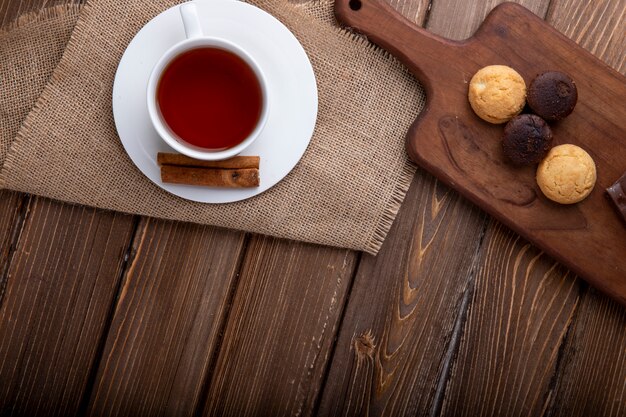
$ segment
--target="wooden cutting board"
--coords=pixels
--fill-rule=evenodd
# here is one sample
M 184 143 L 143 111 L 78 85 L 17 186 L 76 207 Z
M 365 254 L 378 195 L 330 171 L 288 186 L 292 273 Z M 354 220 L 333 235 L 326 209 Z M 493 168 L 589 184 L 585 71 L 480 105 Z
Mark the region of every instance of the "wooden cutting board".
M 380 0 L 335 0 L 336 18 L 399 58 L 423 84 L 427 97 L 426 107 L 407 132 L 406 149 L 411 159 L 599 289 L 626 306 L 626 226 L 618 216 L 605 194 L 605 190 L 626 171 L 626 78 L 612 69 L 523 7 L 512 3 L 504 3 L 492 10 L 474 36 L 464 41 L 451 41 L 432 34 L 408 21 Z M 467 99 L 468 84 L 475 71 L 492 64 L 508 65 L 520 73 L 528 85 L 535 76 L 546 70 L 558 70 L 571 75 L 578 88 L 578 103 L 573 113 L 561 122 L 551 124 L 555 144 L 572 143 L 584 148 L 596 161 L 598 180 L 590 196 L 581 203 L 567 206 L 554 203 L 544 197 L 535 182 L 535 167 L 517 168 L 504 161 L 501 145 L 503 126 L 489 124 L 474 115 Z

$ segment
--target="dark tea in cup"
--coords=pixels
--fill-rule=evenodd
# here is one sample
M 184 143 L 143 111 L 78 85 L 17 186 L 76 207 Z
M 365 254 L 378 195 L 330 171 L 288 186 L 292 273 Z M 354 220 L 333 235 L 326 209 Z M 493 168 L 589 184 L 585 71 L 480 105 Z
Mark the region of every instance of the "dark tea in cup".
M 243 142 L 255 129 L 261 117 L 264 103 L 262 88 L 255 72 L 241 57 L 230 51 L 216 47 L 209 46 L 187 50 L 174 57 L 164 69 L 159 80 L 156 93 L 156 100 L 160 114 L 165 124 L 175 136 L 193 146 L 213 151 L 229 149 Z
M 199 160 L 215 161 L 227 159 L 239 154 L 250 147 L 261 135 L 268 119 L 270 102 L 265 74 L 257 60 L 255 48 L 235 43 L 227 39 L 205 35 L 194 2 L 187 2 L 179 6 L 186 38 L 171 46 L 159 59 L 153 67 L 146 90 L 148 114 L 156 132 L 171 149 Z

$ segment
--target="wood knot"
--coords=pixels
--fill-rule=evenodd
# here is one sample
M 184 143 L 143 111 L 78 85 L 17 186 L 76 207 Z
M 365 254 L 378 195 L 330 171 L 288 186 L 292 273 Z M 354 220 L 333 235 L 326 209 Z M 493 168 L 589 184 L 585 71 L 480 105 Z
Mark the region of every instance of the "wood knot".
M 355 338 L 353 342 L 354 348 L 358 359 L 373 359 L 375 352 L 376 345 L 375 344 L 375 339 L 370 329 Z

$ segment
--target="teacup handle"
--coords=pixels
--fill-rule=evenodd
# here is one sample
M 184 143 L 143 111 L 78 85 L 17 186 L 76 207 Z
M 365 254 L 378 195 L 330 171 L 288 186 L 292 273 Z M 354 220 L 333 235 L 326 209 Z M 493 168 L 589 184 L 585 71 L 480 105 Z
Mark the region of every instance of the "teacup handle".
M 202 37 L 203 33 L 201 25 L 197 11 L 196 4 L 191 2 L 180 5 L 180 11 L 186 35 L 187 39 Z

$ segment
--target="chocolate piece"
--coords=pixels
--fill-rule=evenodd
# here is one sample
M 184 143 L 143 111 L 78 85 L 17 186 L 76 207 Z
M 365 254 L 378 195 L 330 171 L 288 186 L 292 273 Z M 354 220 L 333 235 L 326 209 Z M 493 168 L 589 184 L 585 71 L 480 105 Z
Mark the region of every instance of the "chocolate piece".
M 626 172 L 621 178 L 616 181 L 613 185 L 606 189 L 608 195 L 609 195 L 622 219 L 626 222 Z
M 529 87 L 527 97 L 527 103 L 534 113 L 548 121 L 555 121 L 560 120 L 569 115 L 573 110 L 577 101 L 577 89 L 575 83 L 569 76 L 561 72 L 553 71 L 542 73 L 533 80 Z
M 552 144 L 552 134 L 550 128 L 544 120 L 535 115 L 524 114 L 515 117 L 508 122 L 504 129 L 502 140 L 504 155 L 513 163 L 517 165 L 530 165 L 540 162 L 550 149 Z

